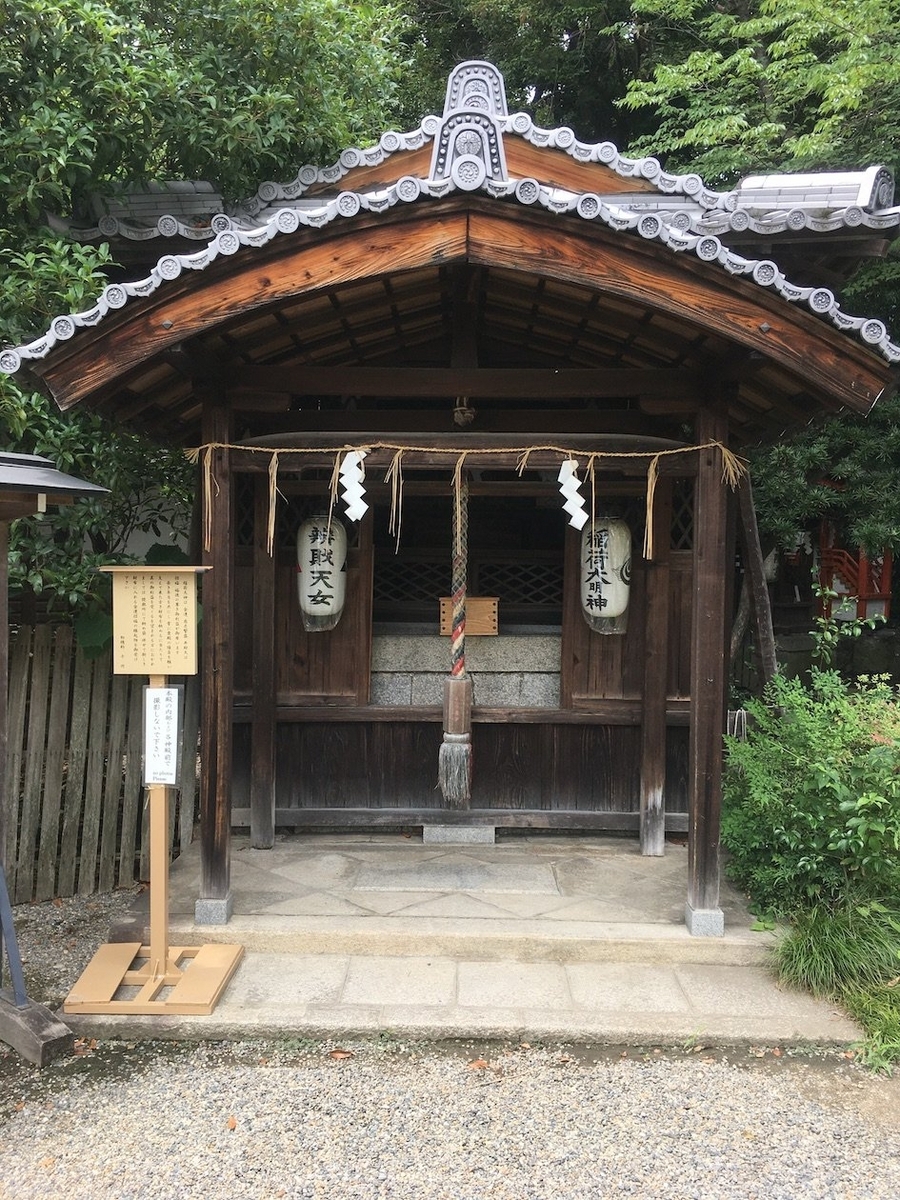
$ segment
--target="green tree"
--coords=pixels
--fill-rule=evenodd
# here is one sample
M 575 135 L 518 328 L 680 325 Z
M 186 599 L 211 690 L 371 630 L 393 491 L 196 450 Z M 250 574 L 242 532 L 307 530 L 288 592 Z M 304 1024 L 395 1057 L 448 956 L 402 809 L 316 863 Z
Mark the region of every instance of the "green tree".
M 386 126 L 398 79 L 400 15 L 390 2 L 345 3 L 340 0 L 117 0 L 112 5 L 87 0 L 0 0 L 0 265 L 0 342 L 15 344 L 43 332 L 53 315 L 85 308 L 117 269 L 107 244 L 81 245 L 61 240 L 44 226 L 45 213 L 86 214 L 92 192 L 154 178 L 204 178 L 232 198 L 249 195 L 264 178 L 290 178 L 305 161 L 327 161 L 346 145 L 363 143 Z M 192 478 L 180 453 L 153 448 L 86 413 L 64 414 L 18 379 L 0 381 L 0 437 L 7 448 L 46 454 L 62 468 L 112 488 L 110 502 L 77 505 L 40 522 L 18 522 L 12 534 L 11 578 L 75 604 L 90 598 L 96 585 L 93 566 L 122 557 L 131 533 L 186 526 Z
M 629 151 L 662 155 L 668 168 L 696 170 L 715 186 L 730 187 L 743 174 L 767 170 L 856 169 L 877 161 L 897 169 L 900 114 L 900 0 L 634 0 L 635 21 L 653 28 L 654 68 L 646 78 L 632 80 L 621 103 L 628 110 L 654 114 L 654 129 L 632 143 Z M 762 526 L 779 542 L 790 545 L 796 533 L 825 515 L 836 521 L 849 541 L 873 552 L 885 545 L 900 550 L 900 438 L 897 434 L 900 405 L 888 399 L 879 403 L 868 418 L 845 417 L 753 454 L 755 492 Z M 900 241 L 885 259 L 863 262 L 842 290 L 845 309 L 881 318 L 896 332 L 900 327 Z
M 671 166 L 696 170 L 712 183 L 733 181 L 738 173 L 765 169 L 852 168 L 875 160 L 892 166 L 897 160 L 896 129 L 900 106 L 900 0 L 690 0 L 634 0 L 634 19 L 642 29 L 646 23 L 657 29 L 655 66 L 650 77 L 632 81 L 622 102 L 624 108 L 654 113 L 654 129 L 631 148 L 665 154 Z
M 582 140 L 611 139 L 623 145 L 654 124 L 652 114 L 622 108 L 618 104 L 630 80 L 639 76 L 648 47 L 643 30 L 632 21 L 630 0 L 529 0 L 415 0 L 407 7 L 414 26 L 407 37 L 416 63 L 410 87 L 404 87 L 404 112 L 409 122 L 417 122 L 424 112 L 441 110 L 448 71 L 464 59 L 488 59 L 503 71 L 510 107 L 528 110 L 539 124 L 551 127 L 570 125 Z
M 900 551 L 900 489 L 897 482 L 900 463 L 900 400 L 893 398 L 880 402 L 867 417 L 837 416 L 789 440 L 760 448 L 752 453 L 754 493 L 760 524 L 768 536 L 782 546 L 791 546 L 798 531 L 808 528 L 823 516 L 834 522 L 849 546 L 860 546 L 872 555 L 888 546 L 895 555 Z

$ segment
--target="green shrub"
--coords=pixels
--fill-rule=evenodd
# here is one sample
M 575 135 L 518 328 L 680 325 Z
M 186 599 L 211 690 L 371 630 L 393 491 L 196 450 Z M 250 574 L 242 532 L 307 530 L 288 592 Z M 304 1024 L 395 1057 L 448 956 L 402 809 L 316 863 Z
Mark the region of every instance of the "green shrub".
M 847 905 L 849 897 L 879 898 L 900 896 L 900 712 L 895 691 L 884 678 L 862 678 L 850 684 L 836 672 L 812 669 L 809 682 L 776 676 L 763 698 L 748 703 L 750 718 L 746 742 L 728 738 L 721 835 L 730 855 L 728 872 L 751 896 L 759 909 L 790 916 L 820 904 L 835 910 Z

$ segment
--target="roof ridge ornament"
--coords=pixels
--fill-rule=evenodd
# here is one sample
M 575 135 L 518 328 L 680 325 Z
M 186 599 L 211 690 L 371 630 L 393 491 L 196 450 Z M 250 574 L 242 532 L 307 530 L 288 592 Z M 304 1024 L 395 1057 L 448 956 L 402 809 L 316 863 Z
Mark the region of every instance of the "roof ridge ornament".
M 444 118 L 460 109 L 479 110 L 495 117 L 508 117 L 508 112 L 503 75 L 495 65 L 484 60 L 469 60 L 457 65 L 451 72 L 448 79 L 444 109 Z
M 436 133 L 430 171 L 430 180 L 438 183 L 450 181 L 462 191 L 476 191 L 487 181 L 494 183 L 508 183 L 508 177 L 503 141 L 503 125 L 508 117 L 503 77 L 494 65 L 484 61 L 472 60 L 458 65 L 449 75 L 443 117 Z

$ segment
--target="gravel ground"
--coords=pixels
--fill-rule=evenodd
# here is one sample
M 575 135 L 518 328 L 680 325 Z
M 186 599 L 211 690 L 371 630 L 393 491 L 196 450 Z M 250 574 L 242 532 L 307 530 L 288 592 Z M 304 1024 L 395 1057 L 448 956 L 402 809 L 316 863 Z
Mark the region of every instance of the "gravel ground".
M 741 1200 L 878 1200 L 900 1196 L 900 1081 L 872 1077 L 843 1056 L 813 1058 L 759 1047 L 733 1051 L 688 1045 L 676 1050 L 482 1044 L 404 1045 L 387 1037 L 343 1045 L 302 1042 L 206 1044 L 80 1043 L 74 1056 L 39 1072 L 0 1049 L 0 1196 L 5 1200 L 215 1200 L 319 1197 L 376 1200 L 535 1200 L 552 1197 Z M 55 1003 L 68 990 L 114 914 L 131 902 L 128 894 L 18 908 L 17 925 L 33 998 Z

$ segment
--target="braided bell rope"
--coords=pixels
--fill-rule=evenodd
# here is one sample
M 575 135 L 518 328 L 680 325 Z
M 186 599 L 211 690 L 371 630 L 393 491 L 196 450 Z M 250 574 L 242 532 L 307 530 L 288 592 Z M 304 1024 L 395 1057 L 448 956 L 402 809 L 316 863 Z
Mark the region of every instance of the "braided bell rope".
M 462 469 L 462 459 L 459 460 L 454 481 L 454 498 L 452 522 L 453 548 L 451 579 L 452 608 L 451 645 L 451 678 L 462 678 L 465 674 L 465 640 L 468 544 L 468 480 Z

